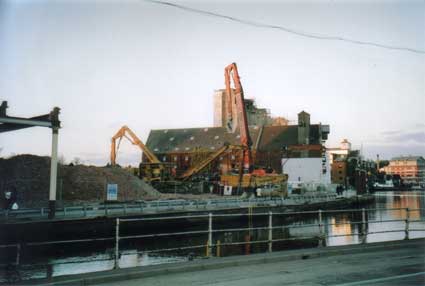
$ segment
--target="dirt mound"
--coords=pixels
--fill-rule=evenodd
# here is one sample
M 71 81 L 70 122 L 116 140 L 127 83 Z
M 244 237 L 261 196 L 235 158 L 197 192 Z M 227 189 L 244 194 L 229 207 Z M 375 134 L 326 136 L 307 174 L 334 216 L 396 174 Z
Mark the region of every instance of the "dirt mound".
M 152 187 L 125 170 L 118 168 L 100 167 L 79 165 L 75 166 L 59 165 L 58 172 L 57 201 L 63 201 L 66 205 L 82 202 L 103 202 L 106 198 L 106 184 L 111 183 L 118 184 L 118 201 L 146 200 L 160 198 L 160 193 Z M 15 190 L 20 207 L 33 207 L 46 206 L 49 194 L 50 165 L 50 158 L 31 155 L 20 155 L 7 159 L 0 159 L 0 182 L 1 200 L 4 198 L 3 192 L 9 190 Z

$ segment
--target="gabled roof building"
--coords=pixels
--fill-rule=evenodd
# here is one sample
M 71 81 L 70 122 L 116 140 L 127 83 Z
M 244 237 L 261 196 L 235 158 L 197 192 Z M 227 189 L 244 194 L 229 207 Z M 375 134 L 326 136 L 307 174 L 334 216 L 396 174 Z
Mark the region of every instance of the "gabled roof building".
M 255 125 L 250 125 L 249 130 L 252 142 L 252 148 L 255 165 L 266 168 L 271 168 L 280 173 L 282 172 L 281 159 L 285 156 L 296 158 L 303 157 L 321 157 L 322 155 L 318 148 L 313 148 L 310 150 L 296 151 L 292 151 L 288 155 L 288 147 L 302 145 L 322 145 L 327 138 L 329 131 L 329 125 L 314 124 L 310 124 L 309 113 L 303 112 L 299 116 L 300 125 L 283 125 L 277 126 L 267 125 L 263 126 Z M 225 144 L 240 145 L 240 136 L 238 132 L 232 133 L 228 132 L 225 127 L 208 127 L 206 128 L 192 128 L 151 130 L 146 145 L 161 161 L 174 163 L 178 175 L 218 150 Z M 239 151 L 231 151 L 231 152 L 219 158 L 218 161 L 212 164 L 209 171 L 213 173 L 222 173 L 239 167 L 240 159 Z

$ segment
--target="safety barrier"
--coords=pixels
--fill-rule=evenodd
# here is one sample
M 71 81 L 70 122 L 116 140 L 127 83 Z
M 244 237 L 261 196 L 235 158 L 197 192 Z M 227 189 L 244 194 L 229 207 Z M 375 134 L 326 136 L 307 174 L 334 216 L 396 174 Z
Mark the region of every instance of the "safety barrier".
M 56 209 L 56 218 L 79 218 L 105 216 L 112 216 L 132 214 L 139 214 L 157 212 L 192 210 L 206 210 L 245 207 L 249 205 L 254 206 L 276 206 L 293 205 L 309 203 L 317 203 L 335 200 L 341 197 L 333 193 L 324 193 L 326 194 L 304 195 L 294 195 L 287 197 L 276 197 L 238 198 L 211 199 L 205 200 L 166 200 L 144 201 L 129 203 L 93 204 L 85 204 L 81 206 L 70 206 Z M 17 218 L 24 218 L 28 217 L 35 218 L 48 218 L 48 208 L 42 207 L 40 208 L 32 208 L 13 210 L 0 210 L 0 217 L 3 216 L 6 220 L 10 217 Z
M 161 248 L 141 251 L 137 253 L 144 253 L 165 252 L 198 249 L 205 248 L 205 256 L 209 257 L 213 256 L 213 248 L 216 248 L 216 256 L 220 256 L 221 250 L 224 246 L 239 245 L 266 244 L 269 252 L 273 252 L 273 244 L 279 242 L 292 240 L 309 239 L 318 239 L 318 247 L 323 247 L 326 238 L 358 235 L 361 239 L 361 243 L 366 243 L 366 236 L 381 233 L 404 232 L 404 239 L 409 239 L 409 234 L 414 231 L 425 231 L 425 228 L 410 228 L 411 223 L 421 222 L 425 222 L 425 219 L 413 220 L 410 218 L 412 212 L 418 212 L 425 209 L 421 208 L 413 209 L 406 208 L 366 209 L 325 210 L 281 212 L 270 212 L 257 213 L 249 211 L 247 213 L 217 214 L 212 213 L 197 215 L 187 215 L 141 218 L 116 218 L 115 223 L 115 237 L 110 237 L 54 241 L 34 242 L 25 242 L 26 247 L 31 246 L 53 245 L 87 243 L 93 243 L 101 241 L 114 241 L 114 268 L 120 268 L 119 264 L 120 256 L 130 254 L 120 249 L 120 242 L 127 240 L 131 240 L 148 238 L 173 237 L 192 235 L 205 235 L 205 243 L 194 245 L 187 245 L 178 247 Z M 180 219 L 199 220 L 205 219 L 205 230 L 151 233 L 136 235 L 129 235 L 125 236 L 120 234 L 120 229 L 123 224 L 129 224 L 142 221 L 149 222 L 172 220 L 182 220 Z M 213 229 L 213 223 L 214 219 L 238 218 L 239 217 L 264 217 L 268 218 L 266 224 L 262 226 L 252 227 L 221 228 Z M 267 239 L 229 242 L 214 241 L 214 234 L 225 232 L 252 232 L 250 231 L 262 230 L 267 231 Z M 274 230 L 279 229 L 305 228 L 308 227 L 318 227 L 318 235 L 310 236 L 278 237 L 274 234 Z M 273 218 L 297 217 L 297 215 L 305 215 L 317 217 L 317 223 L 296 225 L 285 224 L 273 225 Z M 343 214 L 346 213 L 361 213 L 361 220 L 357 221 L 330 223 L 324 222 L 323 215 L 336 214 Z M 325 230 L 325 226 L 340 225 L 345 224 L 360 225 L 360 233 L 335 234 L 331 235 L 327 234 Z M 403 219 L 369 220 L 368 215 L 370 211 L 403 211 L 405 214 Z M 387 223 L 390 222 L 404 222 L 404 229 L 390 229 L 379 231 L 370 232 L 366 229 L 368 224 L 381 223 Z M 7 245 L 0 245 L 0 248 L 16 248 L 16 259 L 15 264 L 19 266 L 21 251 L 21 244 L 9 244 Z

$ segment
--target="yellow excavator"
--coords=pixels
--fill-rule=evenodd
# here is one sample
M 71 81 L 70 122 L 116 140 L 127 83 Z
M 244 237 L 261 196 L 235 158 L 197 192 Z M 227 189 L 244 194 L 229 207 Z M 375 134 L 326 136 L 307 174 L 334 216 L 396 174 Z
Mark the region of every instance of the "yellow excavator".
M 116 166 L 116 161 L 117 153 L 122 139 L 125 138 L 129 140 L 131 144 L 138 146 L 144 154 L 148 162 L 140 164 L 139 172 L 139 177 L 144 179 L 146 182 L 161 181 L 169 175 L 169 164 L 161 162 L 155 155 L 136 135 L 129 127 L 123 125 L 118 131 L 112 138 L 111 143 L 110 160 L 111 166 Z M 118 145 L 116 142 L 118 139 Z

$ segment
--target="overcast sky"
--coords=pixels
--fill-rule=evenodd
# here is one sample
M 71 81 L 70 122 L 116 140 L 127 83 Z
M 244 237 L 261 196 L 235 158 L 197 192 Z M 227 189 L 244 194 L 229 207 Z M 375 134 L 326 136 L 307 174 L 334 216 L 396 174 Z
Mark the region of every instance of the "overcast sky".
M 382 158 L 408 154 L 425 155 L 425 54 L 385 49 L 336 41 L 327 41 L 302 37 L 273 29 L 259 28 L 139 0 L 127 1 L 4 1 L 0 2 L 0 99 L 9 101 L 8 115 L 27 117 L 48 113 L 55 105 L 61 108 L 60 152 L 68 161 L 79 156 L 85 163 L 104 164 L 109 160 L 110 137 L 125 123 L 146 142 L 150 129 L 213 126 L 212 98 L 214 90 L 224 87 L 223 69 L 228 63 L 237 62 L 246 97 L 255 98 L 259 106 L 269 108 L 272 114 L 295 120 L 298 112 L 304 110 L 310 113 L 312 123 L 329 124 L 331 132 L 327 147 L 337 146 L 343 137 L 349 139 L 357 149 L 363 146 L 363 154 L 371 158 L 380 153 Z M 283 26 L 297 30 L 425 50 L 425 1 L 336 1 L 178 1 L 183 5 L 259 22 Z M 51 146 L 51 130 L 43 128 L 33 128 L 0 134 L 1 156 L 25 153 L 49 155 Z M 125 143 L 118 159 L 119 163 L 138 162 L 140 151 Z

